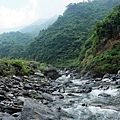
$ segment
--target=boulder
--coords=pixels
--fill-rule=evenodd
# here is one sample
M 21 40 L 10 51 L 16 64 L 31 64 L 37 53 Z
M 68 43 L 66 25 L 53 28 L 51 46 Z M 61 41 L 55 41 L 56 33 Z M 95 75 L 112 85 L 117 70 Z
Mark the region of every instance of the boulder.
M 28 83 L 27 82 L 24 86 L 25 91 L 26 90 L 34 88 Z
M 14 117 L 7 113 L 4 113 L 0 112 L 0 120 L 16 120 Z
M 51 78 L 52 79 L 56 79 L 61 76 L 59 72 L 53 67 L 51 66 L 49 66 L 45 69 L 44 74 L 44 75 Z
M 95 81 L 101 81 L 103 79 L 101 78 L 95 78 Z
M 88 93 L 92 91 L 92 87 L 88 85 L 83 85 L 78 87 L 78 91 L 76 92 L 81 93 Z
M 120 70 L 118 70 L 118 74 L 120 74 Z
M 30 99 L 26 99 L 24 103 L 24 105 L 21 115 L 21 119 L 24 120 L 59 120 L 59 117 L 56 111 L 57 110 L 52 109 L 54 108 L 49 108 L 46 106 L 40 103 L 39 103 L 35 100 Z
M 116 85 L 120 85 L 120 80 L 119 78 L 116 82 Z
M 33 74 L 37 75 L 35 76 L 44 77 L 44 75 L 45 74 L 41 73 L 41 71 L 37 71 Z
M 107 73 L 103 76 L 103 80 L 105 78 L 109 78 L 111 76 L 109 75 L 111 74 Z
M 53 96 L 47 93 L 42 93 L 43 98 L 51 102 L 53 102 L 54 98 Z
M 7 98 L 3 95 L 0 95 L 0 100 L 5 100 Z
M 12 78 L 16 80 L 21 81 L 21 78 L 17 76 L 13 75 Z
M 7 94 L 6 91 L 2 90 L 0 90 L 0 100 L 5 100 L 7 98 Z
M 106 93 L 102 93 L 97 96 L 107 97 L 110 97 L 111 95 Z
M 120 79 L 120 73 L 118 72 L 117 76 L 116 74 L 116 79 Z

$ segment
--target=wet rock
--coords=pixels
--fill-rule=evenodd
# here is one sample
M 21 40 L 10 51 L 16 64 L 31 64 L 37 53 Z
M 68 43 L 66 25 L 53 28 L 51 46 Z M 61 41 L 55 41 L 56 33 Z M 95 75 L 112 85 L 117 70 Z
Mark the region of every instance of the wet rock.
M 119 111 L 119 109 L 113 106 L 103 106 L 100 108 L 105 109 L 109 109 L 117 111 Z
M 6 97 L 13 98 L 14 98 L 14 95 L 10 93 L 6 95 L 8 96 Z
M 81 105 L 86 107 L 89 106 L 85 103 L 84 103 Z
M 22 89 L 21 94 L 25 96 L 29 96 L 30 95 L 29 91 L 25 90 L 23 90 Z
M 7 113 L 4 113 L 0 112 L 0 120 L 16 120 L 13 116 Z
M 46 106 L 37 102 L 36 100 L 28 99 L 26 99 L 25 103 L 24 101 L 24 105 L 21 115 L 21 119 L 24 120 L 59 120 L 59 117 L 57 113 L 54 109 L 50 108 L 49 108 Z
M 95 104 L 91 104 L 91 106 L 98 107 L 103 107 L 105 105 L 98 103 L 100 104 L 97 104 L 93 103 Z
M 52 79 L 56 79 L 61 76 L 57 70 L 53 67 L 52 66 L 48 66 L 45 70 L 44 75 L 50 77 Z
M 107 73 L 102 77 L 105 78 L 109 78 L 111 76 L 109 75 L 111 74 Z
M 88 93 L 92 91 L 92 87 L 87 85 L 84 85 L 79 87 L 77 92 L 80 93 Z
M 116 82 L 116 85 L 120 85 L 120 80 L 119 78 Z
M 80 79 L 81 77 L 81 75 L 79 73 L 75 73 L 71 75 L 72 77 L 72 79 Z
M 120 73 L 116 75 L 116 79 L 120 79 Z
M 51 82 L 50 84 L 51 86 L 56 88 L 57 86 L 58 88 L 58 83 L 54 82 Z
M 17 106 L 6 106 L 6 109 L 4 111 L 10 114 L 17 113 L 17 112 L 21 112 L 22 108 L 22 107 L 15 105 Z
M 12 85 L 19 85 L 21 83 L 18 81 L 14 81 L 13 80 Z
M 2 90 L 0 90 L 0 100 L 5 100 L 7 98 L 7 94 L 6 91 Z
M 116 88 L 120 88 L 120 85 L 119 85 L 117 86 L 116 87 Z
M 16 80 L 21 81 L 21 78 L 14 75 L 11 77 Z
M 18 112 L 11 115 L 13 116 L 17 119 L 15 120 L 20 120 L 21 114 L 21 112 Z
M 0 95 L 0 100 L 5 100 L 7 98 L 3 95 Z
M 10 83 L 8 84 L 7 85 L 8 88 L 12 88 L 12 84 Z
M 53 102 L 54 98 L 53 96 L 47 93 L 42 93 L 43 98 L 51 102 Z
M 40 77 L 45 77 L 44 74 L 41 73 L 41 71 L 38 71 L 34 73 L 36 75 Z
M 102 93 L 97 96 L 107 97 L 110 97 L 111 95 L 106 93 Z
M 0 90 L 0 95 L 2 95 L 6 96 L 7 92 L 3 90 Z
M 20 96 L 16 98 L 18 99 L 17 100 L 21 101 L 23 103 L 25 100 L 25 98 L 21 96 Z
M 98 89 L 104 90 L 108 90 L 109 88 L 109 86 L 102 86 Z
M 106 78 L 102 79 L 102 82 L 109 82 L 110 84 L 111 80 L 112 79 Z
M 29 79 L 29 77 L 25 75 L 24 74 L 23 79 Z
M 101 78 L 96 78 L 95 81 L 101 81 L 103 79 Z
M 120 74 L 120 70 L 119 69 L 117 74 Z
M 25 90 L 34 88 L 28 83 L 27 82 L 24 86 L 24 88 Z
M 65 85 L 61 85 L 60 87 L 59 85 L 58 92 L 62 93 L 65 93 L 65 87 L 66 89 Z

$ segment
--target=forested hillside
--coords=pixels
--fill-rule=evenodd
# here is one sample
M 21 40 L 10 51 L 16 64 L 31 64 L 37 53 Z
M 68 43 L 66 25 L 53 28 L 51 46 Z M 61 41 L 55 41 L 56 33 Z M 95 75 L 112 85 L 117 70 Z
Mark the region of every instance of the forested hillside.
M 72 4 L 68 5 L 66 10 L 63 15 L 64 16 L 59 16 L 58 20 L 46 30 L 42 30 L 36 39 L 32 42 L 28 48 L 25 56 L 28 58 L 28 56 L 32 59 L 34 59 L 38 61 L 45 62 L 58 66 L 78 66 L 79 62 L 79 55 L 81 59 L 81 61 L 84 57 L 85 56 L 80 56 L 80 53 L 82 50 L 84 55 L 85 53 L 83 45 L 87 39 L 91 34 L 93 30 L 94 25 L 105 18 L 108 13 L 112 10 L 112 8 L 119 4 L 120 4 L 120 0 L 95 0 L 91 2 L 84 2 L 76 4 Z M 90 47 L 86 44 L 85 49 Z
M 120 5 L 116 7 L 115 7 L 111 13 L 101 22 L 100 22 L 95 26 L 93 34 L 91 36 L 86 42 L 84 46 L 84 49 L 80 52 L 82 53 L 80 54 L 84 56 L 84 60 L 82 57 L 80 59 L 80 62 L 82 59 L 81 66 L 81 70 L 84 71 L 90 71 L 96 75 L 99 73 L 100 76 L 100 73 L 103 74 L 106 72 L 111 73 L 117 73 L 117 72 L 120 68 Z M 88 50 L 87 48 L 88 46 Z
M 8 33 L 4 33 L 0 35 L 0 58 L 6 57 L 11 58 L 20 58 L 22 57 L 25 50 L 29 43 L 30 42 L 32 41 L 33 37 L 33 36 L 29 34 L 25 34 L 18 32 L 10 32 Z

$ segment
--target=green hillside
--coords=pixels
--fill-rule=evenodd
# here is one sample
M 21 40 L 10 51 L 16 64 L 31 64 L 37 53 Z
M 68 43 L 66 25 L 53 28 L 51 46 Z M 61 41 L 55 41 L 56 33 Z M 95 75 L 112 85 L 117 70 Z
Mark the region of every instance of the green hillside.
M 29 43 L 30 42 L 32 41 L 33 37 L 33 36 L 29 34 L 25 34 L 18 32 L 10 32 L 8 33 L 4 33 L 0 35 L 0 58 L 8 57 L 9 58 L 20 58 L 22 57 L 25 50 Z
M 103 74 L 107 72 L 110 73 L 117 73 L 117 72 L 120 68 L 120 5 L 116 7 L 115 7 L 111 13 L 101 22 L 100 22 L 95 26 L 93 34 L 91 36 L 86 42 L 84 46 L 84 48 L 81 52 L 81 56 L 84 52 L 85 53 L 84 58 L 82 57 L 80 57 L 80 61 L 82 60 L 80 67 L 83 72 L 87 71 L 91 71 L 94 75 L 98 75 L 98 73 L 102 75 Z M 88 46 L 88 50 L 87 48 Z
M 27 59 L 28 57 L 35 60 L 52 64 L 58 66 L 56 67 L 69 66 L 78 66 L 79 62 L 79 57 L 81 50 L 85 54 L 84 48 L 82 47 L 85 42 L 87 39 L 91 34 L 93 30 L 93 26 L 105 18 L 106 15 L 110 12 L 112 8 L 119 4 L 120 4 L 120 0 L 95 0 L 91 2 L 84 2 L 76 4 L 72 4 L 68 5 L 66 10 L 62 16 L 59 16 L 58 20 L 52 25 L 47 29 L 41 31 L 36 39 L 32 42 L 28 48 L 26 54 Z M 80 56 L 82 61 L 83 57 L 85 56 Z M 89 48 L 89 45 L 85 47 Z

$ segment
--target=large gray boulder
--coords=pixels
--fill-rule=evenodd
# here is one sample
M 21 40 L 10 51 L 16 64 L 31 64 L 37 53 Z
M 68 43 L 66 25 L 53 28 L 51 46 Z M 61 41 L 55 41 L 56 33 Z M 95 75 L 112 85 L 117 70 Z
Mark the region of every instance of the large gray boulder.
M 61 76 L 59 72 L 53 67 L 52 66 L 48 66 L 48 68 L 47 66 L 44 72 L 44 75 L 51 78 L 52 79 L 56 79 Z
M 7 113 L 4 113 L 0 112 L 0 120 L 17 120 L 15 118 Z
M 42 104 L 37 102 L 36 100 L 30 99 L 26 99 L 24 103 L 24 105 L 21 115 L 21 119 L 24 120 L 59 120 L 59 117 L 56 111 L 57 110 L 52 109 L 54 108 L 49 108 L 46 106 Z

